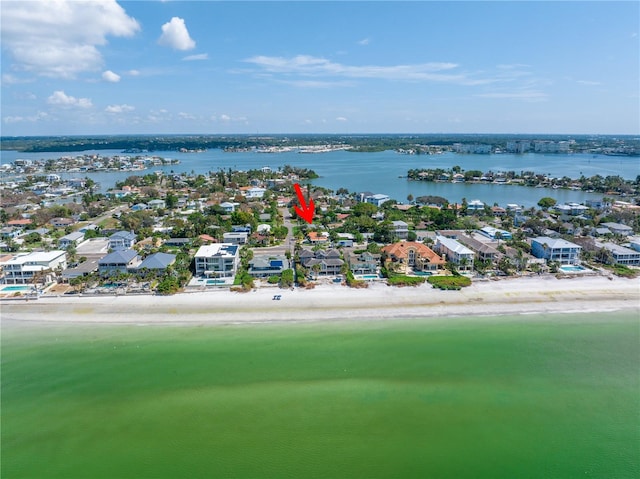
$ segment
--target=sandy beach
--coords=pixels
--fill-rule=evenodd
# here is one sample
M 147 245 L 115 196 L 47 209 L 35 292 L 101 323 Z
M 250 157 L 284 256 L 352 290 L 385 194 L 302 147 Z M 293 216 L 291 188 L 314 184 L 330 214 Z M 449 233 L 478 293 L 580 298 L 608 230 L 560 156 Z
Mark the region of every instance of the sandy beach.
M 475 282 L 471 286 L 460 291 L 440 291 L 428 285 L 400 288 L 375 283 L 364 289 L 352 289 L 339 285 L 322 285 L 310 290 L 283 290 L 275 288 L 264 288 L 245 293 L 218 291 L 176 294 L 172 296 L 158 296 L 48 297 L 27 301 L 5 301 L 0 304 L 3 319 L 12 322 L 57 322 L 159 324 L 227 324 L 337 320 L 424 318 L 455 316 L 486 315 L 490 316 L 539 313 L 600 312 L 627 310 L 640 312 L 640 279 L 592 277 L 558 279 L 551 276 Z M 275 294 L 282 295 L 280 300 L 273 300 Z

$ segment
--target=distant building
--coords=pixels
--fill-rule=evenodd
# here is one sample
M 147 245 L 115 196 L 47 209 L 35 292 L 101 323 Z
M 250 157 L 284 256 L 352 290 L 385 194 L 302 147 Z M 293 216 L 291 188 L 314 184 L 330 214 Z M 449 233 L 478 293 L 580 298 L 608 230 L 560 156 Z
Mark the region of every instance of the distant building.
M 223 234 L 223 242 L 238 245 L 242 245 L 247 243 L 249 235 L 249 233 L 245 232 L 228 232 Z
M 633 228 L 623 224 L 611 222 L 603 223 L 599 225 L 609 229 L 612 233 L 625 236 L 629 236 L 633 235 Z
M 408 238 L 409 228 L 408 230 L 408 225 L 406 222 L 402 221 L 393 221 L 392 224 L 394 235 L 399 239 L 403 240 Z
M 531 150 L 531 140 L 513 140 L 507 142 L 506 147 L 506 151 L 509 153 L 523 154 Z
M 373 195 L 364 196 L 363 201 L 367 203 L 373 204 L 378 207 L 379 207 L 384 203 L 390 200 L 391 199 L 388 195 L 380 194 L 371 194 Z
M 630 266 L 640 266 L 640 251 L 636 251 L 632 249 L 621 246 L 614 243 L 596 243 L 597 248 L 603 248 L 609 251 L 613 260 L 613 264 L 616 264 Z
M 502 239 L 503 240 L 508 240 L 512 239 L 512 235 L 510 232 L 500 229 L 489 226 L 485 226 L 478 231 L 485 236 L 490 238 L 494 240 Z

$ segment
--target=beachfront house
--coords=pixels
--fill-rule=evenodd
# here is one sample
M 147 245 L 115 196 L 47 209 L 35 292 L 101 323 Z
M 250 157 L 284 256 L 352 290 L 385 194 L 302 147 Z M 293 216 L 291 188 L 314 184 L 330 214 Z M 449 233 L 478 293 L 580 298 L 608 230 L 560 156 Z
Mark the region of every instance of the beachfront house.
M 299 254 L 300 263 L 306 268 L 312 271 L 315 275 L 324 276 L 334 276 L 340 274 L 342 266 L 344 262 L 340 257 L 340 252 L 334 249 L 313 251 L 308 249 L 303 249 Z
M 0 264 L 2 271 L 2 277 L 1 282 L 5 284 L 21 284 L 32 283 L 34 279 L 48 272 L 52 273 L 56 270 L 64 270 L 67 266 L 66 252 L 61 250 L 53 250 L 55 251 L 43 252 L 19 253 L 8 260 Z M 42 278 L 46 281 L 51 278 Z
M 352 252 L 347 255 L 347 263 L 351 272 L 355 275 L 366 275 L 377 274 L 380 263 L 381 254 L 375 254 L 365 251 L 358 254 Z
M 239 246 L 228 243 L 216 243 L 201 246 L 195 254 L 195 276 L 221 278 L 233 278 L 236 274 L 240 263 Z
M 603 248 L 609 252 L 612 264 L 616 264 L 630 266 L 640 266 L 640 252 L 617 244 L 608 242 L 606 243 L 602 243 L 596 242 L 595 245 L 599 248 Z
M 385 246 L 382 249 L 385 265 L 389 269 L 402 273 L 421 272 L 426 272 L 435 273 L 443 268 L 446 262 L 442 257 L 427 246 L 421 243 L 415 242 L 404 241 Z
M 98 261 L 98 271 L 101 276 L 109 276 L 122 273 L 126 273 L 137 268 L 140 263 L 140 259 L 137 252 L 131 249 L 125 250 L 118 250 L 108 254 Z
M 138 271 L 148 270 L 153 271 L 159 273 L 166 271 L 168 267 L 174 263 L 176 259 L 176 255 L 162 252 L 158 252 L 150 255 L 145 258 L 137 267 Z
M 268 278 L 271 276 L 276 276 L 282 274 L 283 271 L 290 268 L 289 260 L 285 256 L 279 255 L 260 255 L 254 257 L 249 263 L 249 268 L 248 272 L 252 277 L 259 278 Z
M 560 238 L 552 238 L 548 237 L 537 237 L 531 239 L 531 254 L 537 258 L 542 258 L 548 261 L 556 261 L 562 264 L 578 264 L 582 247 L 578 245 Z
M 449 262 L 456 265 L 457 269 L 463 271 L 472 271 L 475 254 L 471 249 L 465 246 L 456 240 L 440 235 L 436 237 L 435 247 L 434 248 L 439 254 L 444 255 Z

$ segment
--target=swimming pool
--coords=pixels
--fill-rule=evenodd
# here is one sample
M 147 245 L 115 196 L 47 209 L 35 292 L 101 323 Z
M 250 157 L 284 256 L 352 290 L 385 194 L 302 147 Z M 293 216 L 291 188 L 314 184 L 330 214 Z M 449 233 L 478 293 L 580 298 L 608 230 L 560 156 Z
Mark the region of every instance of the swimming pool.
M 561 265 L 559 269 L 564 272 L 574 273 L 586 271 L 587 269 L 581 266 L 577 265 Z
M 0 292 L 23 292 L 30 291 L 33 287 L 29 285 L 12 285 L 10 286 L 5 286 L 0 289 Z

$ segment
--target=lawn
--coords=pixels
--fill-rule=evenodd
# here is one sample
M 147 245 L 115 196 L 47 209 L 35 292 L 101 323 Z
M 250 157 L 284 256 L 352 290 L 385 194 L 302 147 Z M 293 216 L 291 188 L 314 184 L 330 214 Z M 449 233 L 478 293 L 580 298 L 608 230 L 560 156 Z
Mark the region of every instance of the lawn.
M 530 317 L 316 324 L 197 327 L 85 326 L 3 326 L 2 340 L 2 478 L 284 478 L 417 478 L 638 477 L 640 444 L 638 395 L 640 336 L 636 317 L 610 313 L 605 321 L 574 315 Z

